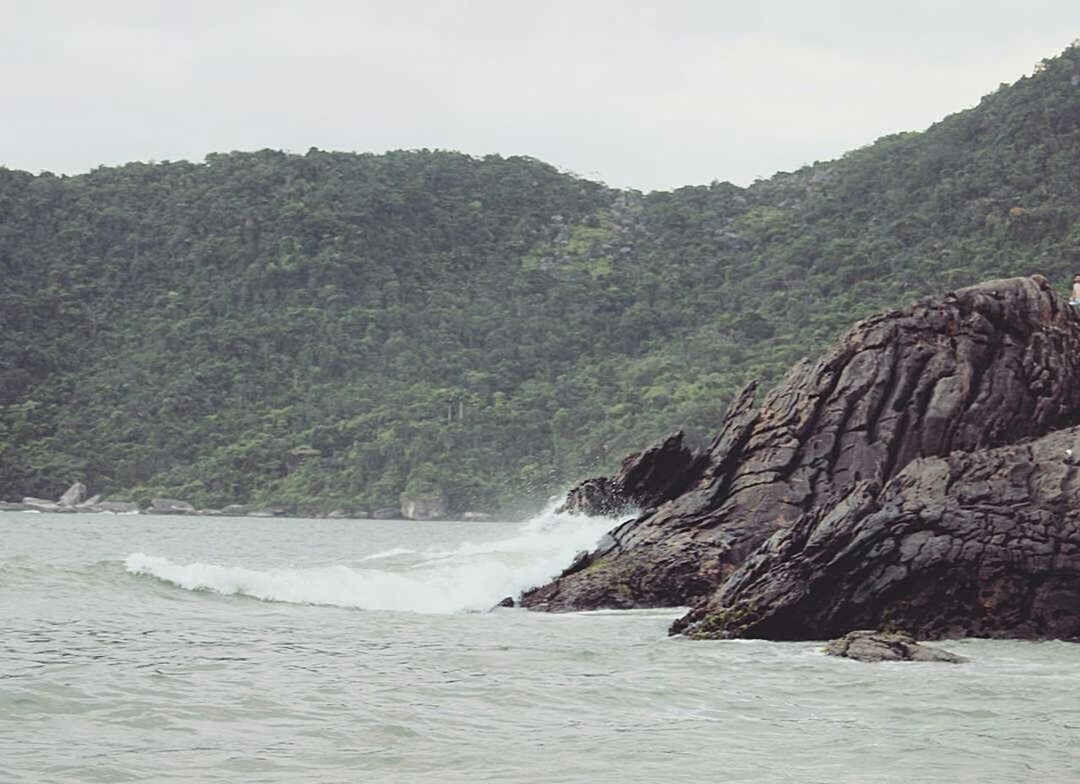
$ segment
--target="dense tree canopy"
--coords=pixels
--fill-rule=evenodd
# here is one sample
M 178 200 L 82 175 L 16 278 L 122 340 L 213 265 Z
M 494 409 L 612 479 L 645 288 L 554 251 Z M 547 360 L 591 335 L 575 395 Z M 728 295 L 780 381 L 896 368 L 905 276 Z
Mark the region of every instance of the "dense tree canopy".
M 712 431 L 734 391 L 751 377 L 771 381 L 863 314 L 989 277 L 1040 272 L 1063 284 L 1080 262 L 1080 52 L 1072 47 L 1034 74 L 922 132 L 892 135 L 834 161 L 775 176 L 744 189 L 724 182 L 644 195 L 580 179 L 536 160 L 421 150 L 376 155 L 262 152 L 209 155 L 204 163 L 136 163 L 68 178 L 0 169 L 0 496 L 55 495 L 76 478 L 113 497 L 179 496 L 206 505 L 243 501 L 303 510 L 395 505 L 401 496 L 444 492 L 455 511 L 532 503 L 587 472 L 607 469 L 623 454 L 679 426 Z

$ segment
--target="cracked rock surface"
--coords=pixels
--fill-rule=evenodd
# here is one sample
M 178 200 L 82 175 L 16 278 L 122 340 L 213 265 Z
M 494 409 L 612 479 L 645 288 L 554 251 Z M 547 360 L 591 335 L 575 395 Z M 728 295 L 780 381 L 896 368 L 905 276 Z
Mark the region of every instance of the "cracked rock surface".
M 961 452 L 976 453 L 1039 436 L 1076 423 L 1080 409 L 1080 320 L 1041 276 L 987 282 L 861 321 L 816 362 L 801 362 L 758 406 L 752 384 L 731 403 L 720 433 L 704 452 L 682 455 L 668 477 L 658 470 L 644 471 L 650 487 L 666 488 L 650 497 L 643 487 L 644 512 L 613 529 L 579 567 L 522 596 L 523 606 L 550 611 L 661 606 L 700 605 L 682 625 L 704 634 L 702 611 L 706 602 L 714 615 L 727 580 L 759 547 L 778 548 L 773 536 L 812 527 L 855 506 L 876 503 L 878 488 L 900 486 L 892 483 L 913 461 Z M 621 498 L 634 497 L 636 489 L 623 472 L 613 485 Z M 991 487 L 983 497 L 988 507 L 1000 504 Z M 827 636 L 817 629 L 811 638 Z
M 860 483 L 841 503 L 805 516 L 793 527 L 775 534 L 708 600 L 676 627 L 697 638 L 744 637 L 775 639 L 820 639 L 863 628 L 902 628 L 919 638 L 988 637 L 1074 639 L 1080 637 L 1080 473 L 1067 450 L 1080 454 L 1080 427 L 1050 434 L 1027 444 L 913 461 L 879 493 L 871 483 Z

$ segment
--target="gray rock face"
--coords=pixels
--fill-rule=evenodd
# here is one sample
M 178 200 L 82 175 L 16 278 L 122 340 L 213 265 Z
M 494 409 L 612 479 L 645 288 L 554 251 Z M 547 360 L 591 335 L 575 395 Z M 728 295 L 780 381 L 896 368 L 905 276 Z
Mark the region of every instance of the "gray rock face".
M 959 663 L 965 663 L 968 659 L 946 651 L 920 645 L 907 633 L 899 632 L 854 631 L 839 639 L 830 641 L 825 648 L 825 652 L 830 655 L 848 658 L 864 662 L 901 661 Z
M 1080 474 L 1067 453 L 1080 442 L 1080 428 L 1075 426 L 1022 445 L 913 461 L 880 491 L 871 483 L 860 483 L 838 504 L 813 511 L 775 535 L 677 628 L 696 638 L 743 637 L 778 639 L 810 639 L 837 635 L 859 628 L 904 628 L 923 640 L 958 636 L 1080 639 Z
M 83 502 L 87 497 L 87 486 L 81 482 L 75 482 L 63 493 L 58 502 L 61 506 L 69 507 L 73 507 Z
M 156 514 L 194 514 L 196 510 L 190 503 L 181 500 L 165 498 L 155 498 L 151 500 L 150 506 L 148 512 Z
M 1080 319 L 1042 277 L 992 281 L 861 321 L 815 363 L 802 362 L 757 406 L 750 386 L 732 402 L 719 434 L 704 453 L 689 460 L 685 471 L 666 485 L 680 489 L 677 495 L 614 529 L 593 553 L 589 566 L 523 595 L 523 604 L 537 609 L 564 610 L 697 604 L 709 597 L 752 552 L 778 530 L 790 528 L 809 513 L 825 513 L 859 486 L 883 486 L 915 459 L 1009 444 L 1075 423 L 1080 407 Z

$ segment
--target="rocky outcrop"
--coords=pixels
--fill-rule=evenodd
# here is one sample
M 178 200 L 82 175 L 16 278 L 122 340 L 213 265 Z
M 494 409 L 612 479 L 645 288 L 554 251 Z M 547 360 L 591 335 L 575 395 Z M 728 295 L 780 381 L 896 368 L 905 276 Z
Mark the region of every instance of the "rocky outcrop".
M 683 442 L 685 437 L 683 431 L 679 431 L 645 450 L 625 458 L 619 472 L 613 478 L 599 477 L 585 480 L 570 491 L 565 502 L 557 511 L 598 516 L 610 516 L 624 513 L 630 510 L 652 508 L 677 496 L 694 477 L 691 467 L 697 457 Z
M 965 663 L 967 659 L 950 652 L 918 644 L 911 635 L 903 632 L 854 631 L 841 638 L 828 642 L 825 647 L 825 654 L 867 662 L 900 661 L 957 663 Z
M 194 514 L 196 510 L 193 505 L 185 501 L 175 499 L 163 498 L 153 498 L 148 509 L 148 513 L 155 514 Z
M 445 519 L 448 513 L 448 506 L 446 498 L 443 494 L 439 493 L 430 496 L 413 498 L 403 497 L 401 501 L 400 514 L 403 519 L 428 521 Z
M 59 505 L 67 507 L 74 507 L 85 501 L 87 497 L 87 486 L 81 482 L 75 482 L 62 494 L 58 501 Z
M 838 504 L 812 511 L 790 528 L 777 533 L 707 601 L 677 627 L 695 638 L 742 637 L 793 639 L 829 637 L 860 628 L 901 628 L 923 639 L 961 636 L 1080 639 L 1080 473 L 1073 455 L 1080 457 L 1080 427 L 1074 427 L 1016 446 L 913 461 L 880 491 L 871 483 L 860 483 Z
M 861 321 L 817 361 L 798 364 L 758 406 L 751 386 L 731 403 L 719 436 L 699 455 L 692 455 L 681 475 L 670 477 L 665 486 L 679 489 L 674 496 L 612 530 L 591 554 L 589 565 L 523 595 L 523 604 L 535 609 L 568 610 L 620 607 L 695 605 L 705 600 L 769 537 L 814 515 L 826 516 L 842 500 L 847 505 L 885 485 L 915 459 L 988 449 L 1040 435 L 1074 423 L 1080 410 L 1080 320 L 1042 277 L 992 281 Z
M 28 496 L 23 498 L 21 503 L 27 510 L 46 512 L 67 512 L 74 511 L 73 507 L 63 506 L 56 502 L 51 500 Z
M 101 501 L 101 495 L 96 494 L 75 505 L 79 511 L 96 511 L 98 505 Z

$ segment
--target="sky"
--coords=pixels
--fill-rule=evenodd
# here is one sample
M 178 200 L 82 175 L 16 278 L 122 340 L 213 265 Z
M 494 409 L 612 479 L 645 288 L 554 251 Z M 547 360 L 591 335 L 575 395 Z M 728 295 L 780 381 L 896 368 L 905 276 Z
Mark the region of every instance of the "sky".
M 726 180 L 741 184 L 840 155 L 891 132 L 922 129 L 952 112 L 972 106 L 1001 84 L 1031 74 L 1037 61 L 1057 54 L 1080 35 L 1080 3 L 1075 0 L 976 1 L 724 0 L 575 0 L 421 0 L 369 1 L 135 0 L 0 0 L 0 166 L 72 174 L 130 161 L 201 160 L 207 153 L 272 148 L 302 153 L 311 148 L 367 152 L 419 148 L 534 156 L 578 175 L 644 191 Z

